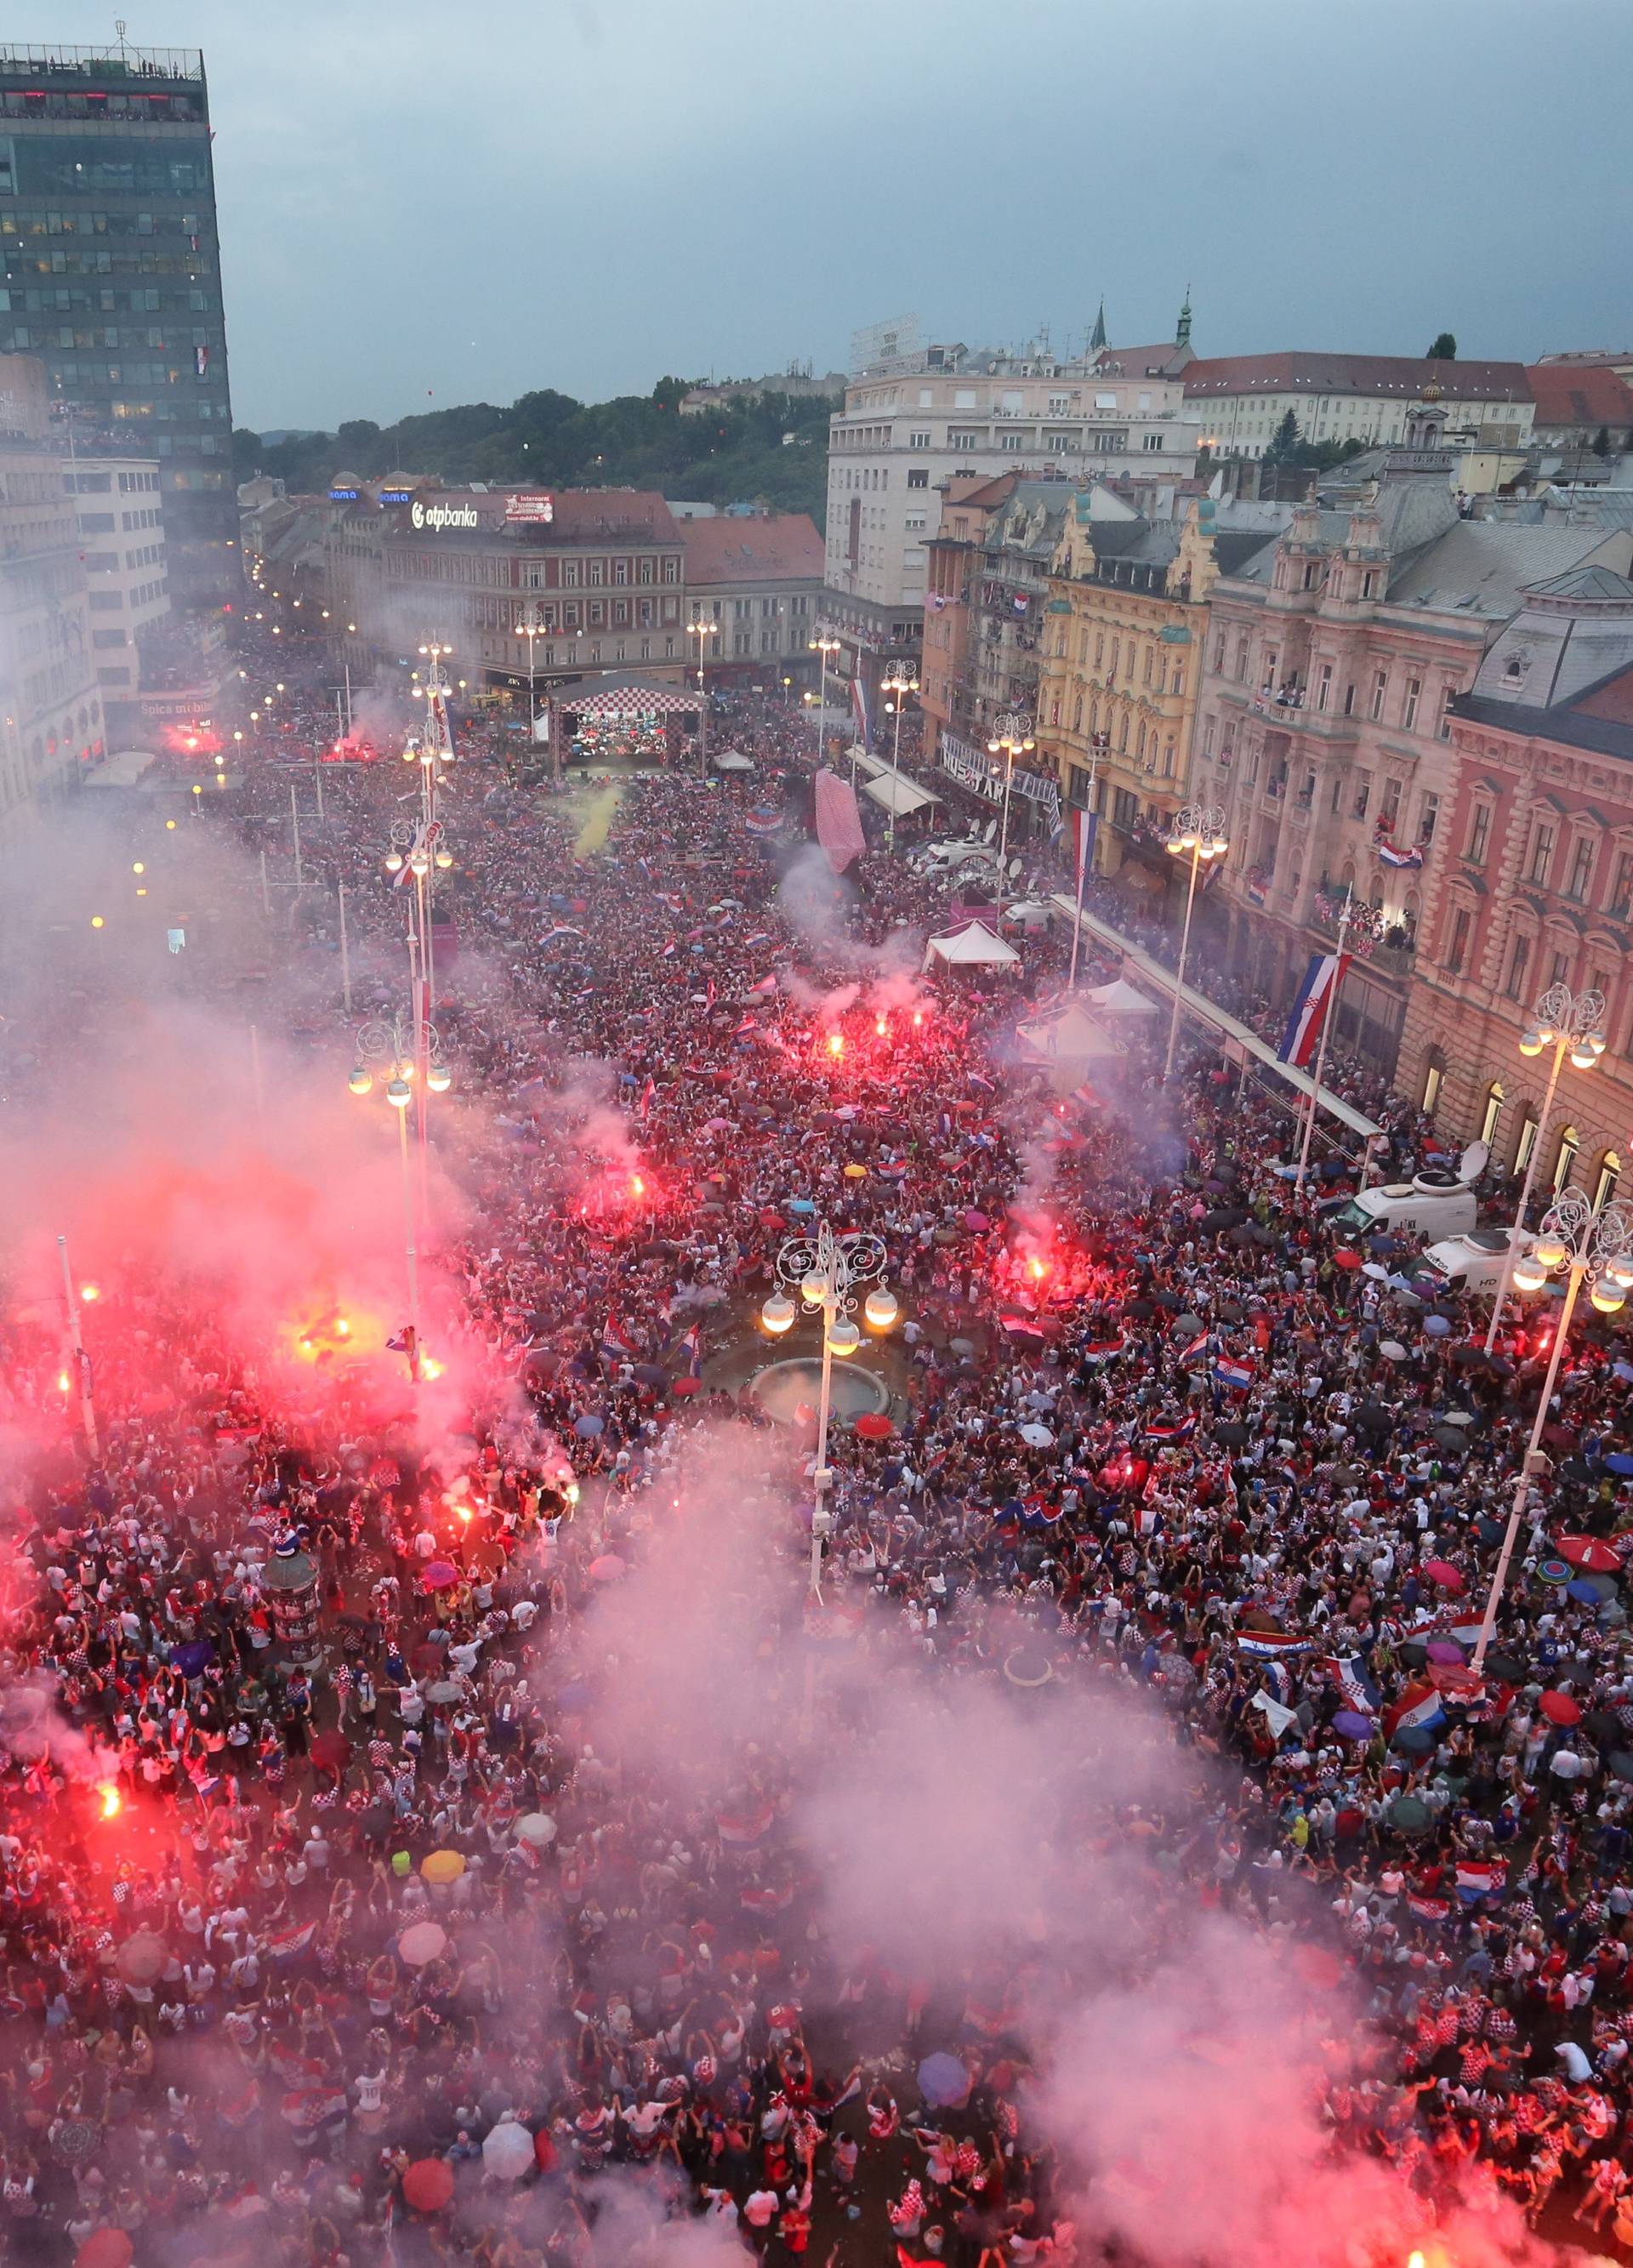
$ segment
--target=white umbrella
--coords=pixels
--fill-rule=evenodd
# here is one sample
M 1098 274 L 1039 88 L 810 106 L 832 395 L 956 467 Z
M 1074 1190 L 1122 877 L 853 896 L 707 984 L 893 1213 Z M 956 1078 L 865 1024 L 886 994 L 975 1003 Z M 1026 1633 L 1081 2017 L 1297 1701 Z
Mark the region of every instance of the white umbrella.
M 448 1942 L 446 1933 L 439 1925 L 430 1921 L 423 1921 L 411 1926 L 402 1933 L 398 1947 L 399 1955 L 407 1966 L 417 1968 L 438 1959 L 446 1948 Z
M 1040 1424 L 1033 1423 L 1020 1427 L 1020 1439 L 1030 1447 L 1041 1448 L 1052 1445 L 1055 1437 L 1049 1430 Z
M 536 1849 L 548 1846 L 556 1838 L 557 1830 L 555 1821 L 548 1815 L 536 1812 L 525 1815 L 518 1821 L 515 1832 L 518 1840 Z
M 1379 1351 L 1386 1359 L 1393 1362 L 1406 1359 L 1407 1350 L 1403 1344 L 1394 1339 L 1386 1339 L 1380 1343 Z
M 485 2138 L 482 2147 L 485 2172 L 498 2180 L 515 2181 L 536 2165 L 536 2160 L 533 2134 L 514 2119 L 507 2119 L 496 2125 Z

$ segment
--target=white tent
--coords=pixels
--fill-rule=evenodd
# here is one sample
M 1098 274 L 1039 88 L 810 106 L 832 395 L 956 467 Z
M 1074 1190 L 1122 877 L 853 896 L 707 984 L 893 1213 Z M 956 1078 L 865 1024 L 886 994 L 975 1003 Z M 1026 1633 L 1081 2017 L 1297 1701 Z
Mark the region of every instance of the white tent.
M 710 762 L 717 770 L 735 773 L 751 771 L 754 769 L 754 762 L 737 749 L 729 748 L 710 756 Z
M 1126 1051 L 1114 1035 L 1080 1005 L 1073 1003 L 1054 1014 L 1019 1027 L 1019 1038 L 1038 1055 L 1056 1064 L 1079 1066 L 1122 1057 Z
M 1014 964 L 1021 959 L 1018 950 L 976 920 L 958 930 L 930 939 L 923 966 L 936 961 L 945 967 L 997 967 Z
M 1108 983 L 1091 990 L 1088 997 L 1102 1015 L 1113 1017 L 1144 1018 L 1157 1017 L 1163 1012 L 1160 1007 L 1119 976 Z
M 904 816 L 938 802 L 939 799 L 897 774 L 886 773 L 864 782 L 862 792 L 894 815 Z

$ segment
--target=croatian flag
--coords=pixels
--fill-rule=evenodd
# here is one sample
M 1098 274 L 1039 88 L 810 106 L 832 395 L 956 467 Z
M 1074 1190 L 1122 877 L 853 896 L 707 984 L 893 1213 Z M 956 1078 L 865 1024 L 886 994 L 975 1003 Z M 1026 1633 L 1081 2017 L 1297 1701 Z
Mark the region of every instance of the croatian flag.
M 701 1342 L 699 1327 L 695 1323 L 679 1342 L 680 1348 L 687 1354 L 688 1374 L 695 1379 L 701 1375 Z
M 1146 1424 L 1142 1429 L 1148 1439 L 1164 1444 L 1179 1443 L 1189 1440 L 1195 1431 L 1196 1418 L 1193 1415 L 1185 1418 Z
M 1423 853 L 1419 846 L 1402 851 L 1388 840 L 1381 837 L 1375 842 L 1375 848 L 1381 863 L 1391 868 L 1414 870 L 1421 869 L 1423 864 Z
M 1251 1364 L 1237 1359 L 1221 1357 L 1213 1365 L 1213 1375 L 1220 1384 L 1238 1391 L 1247 1391 L 1253 1382 L 1254 1370 Z
M 1072 846 L 1074 887 L 1078 895 L 1081 896 L 1086 875 L 1093 870 L 1099 814 L 1075 807 L 1070 812 L 1070 827 Z
M 610 1315 L 603 1329 L 600 1351 L 604 1359 L 614 1363 L 634 1356 L 636 1349 L 617 1321 Z
M 1252 1660 L 1265 1661 L 1278 1661 L 1290 1659 L 1308 1650 L 1312 1640 L 1297 1635 L 1254 1631 L 1239 1632 L 1236 1640 L 1238 1653 Z
M 1366 1669 L 1363 1658 L 1357 1654 L 1346 1657 L 1328 1656 L 1321 1665 L 1333 1678 L 1349 1707 L 1356 1712 L 1371 1717 L 1376 1716 L 1380 1705 L 1380 1692 Z
M 1181 1367 L 1188 1366 L 1195 1358 L 1206 1351 L 1210 1344 L 1210 1333 L 1203 1329 L 1181 1352 L 1178 1359 Z
M 1278 1050 L 1278 1061 L 1300 1068 L 1306 1067 L 1315 1053 L 1321 1024 L 1330 1001 L 1350 965 L 1350 955 L 1313 954 Z
M 1388 1711 L 1384 1720 L 1387 1734 L 1391 1739 L 1402 1727 L 1433 1732 L 1444 1727 L 1446 1719 L 1438 1692 L 1431 1686 L 1416 1684 L 1409 1688 L 1400 1701 Z
M 776 1815 L 774 1807 L 768 1802 L 758 1808 L 735 1814 L 718 1814 L 716 1818 L 717 1830 L 721 1843 L 739 1845 L 758 1842 L 772 1825 Z
M 315 1921 L 302 1927 L 291 1930 L 268 1940 L 266 1948 L 270 1960 L 280 1964 L 297 1959 L 311 1946 L 316 1935 L 317 1925 Z
M 860 676 L 853 676 L 850 681 L 851 700 L 857 733 L 864 748 L 871 751 L 872 745 L 872 725 L 867 705 L 866 691 Z
M 1456 1870 L 1456 1883 L 1460 1897 L 1466 1903 L 1472 1903 L 1482 1896 L 1502 1897 L 1507 1892 L 1507 1862 L 1497 1859 L 1485 1861 L 1465 1859 L 1459 1861 Z
M 1444 1923 L 1450 1916 L 1450 1901 L 1410 1891 L 1407 1897 L 1407 1904 L 1413 1916 L 1421 1922 L 1432 1925 Z

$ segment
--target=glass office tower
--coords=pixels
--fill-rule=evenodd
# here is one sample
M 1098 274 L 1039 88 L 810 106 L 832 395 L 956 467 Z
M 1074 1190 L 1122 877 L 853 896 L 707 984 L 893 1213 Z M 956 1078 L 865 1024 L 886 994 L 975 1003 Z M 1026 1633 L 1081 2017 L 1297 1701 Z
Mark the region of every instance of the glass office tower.
M 206 78 L 201 53 L 132 48 L 121 43 L 111 50 L 0 44 L 0 349 L 35 356 L 46 364 L 65 453 L 123 449 L 160 463 L 171 602 L 177 612 L 214 610 L 237 599 L 240 579 L 227 366 Z

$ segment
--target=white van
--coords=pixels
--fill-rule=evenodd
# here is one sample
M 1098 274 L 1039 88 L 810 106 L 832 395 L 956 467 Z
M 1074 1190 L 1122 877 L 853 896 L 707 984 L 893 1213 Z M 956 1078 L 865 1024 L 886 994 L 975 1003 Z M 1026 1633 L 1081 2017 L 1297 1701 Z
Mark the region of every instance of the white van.
M 1431 1272 L 1449 1291 L 1494 1297 L 1501 1281 L 1510 1243 L 1515 1234 L 1512 1227 L 1482 1228 L 1435 1243 L 1422 1256 L 1421 1267 Z M 1516 1249 L 1516 1257 L 1525 1257 L 1535 1243 L 1535 1236 L 1529 1230 L 1521 1233 Z
M 960 841 L 941 841 L 931 843 L 917 855 L 914 863 L 917 872 L 929 879 L 996 874 L 999 869 L 997 849 L 976 839 Z
M 1467 1235 L 1477 1226 L 1478 1204 L 1473 1185 L 1489 1162 L 1489 1145 L 1480 1140 L 1465 1150 L 1455 1169 L 1427 1168 L 1411 1182 L 1374 1185 L 1355 1194 L 1332 1217 L 1332 1225 L 1342 1233 L 1364 1238 L 1380 1233 L 1453 1239 Z

